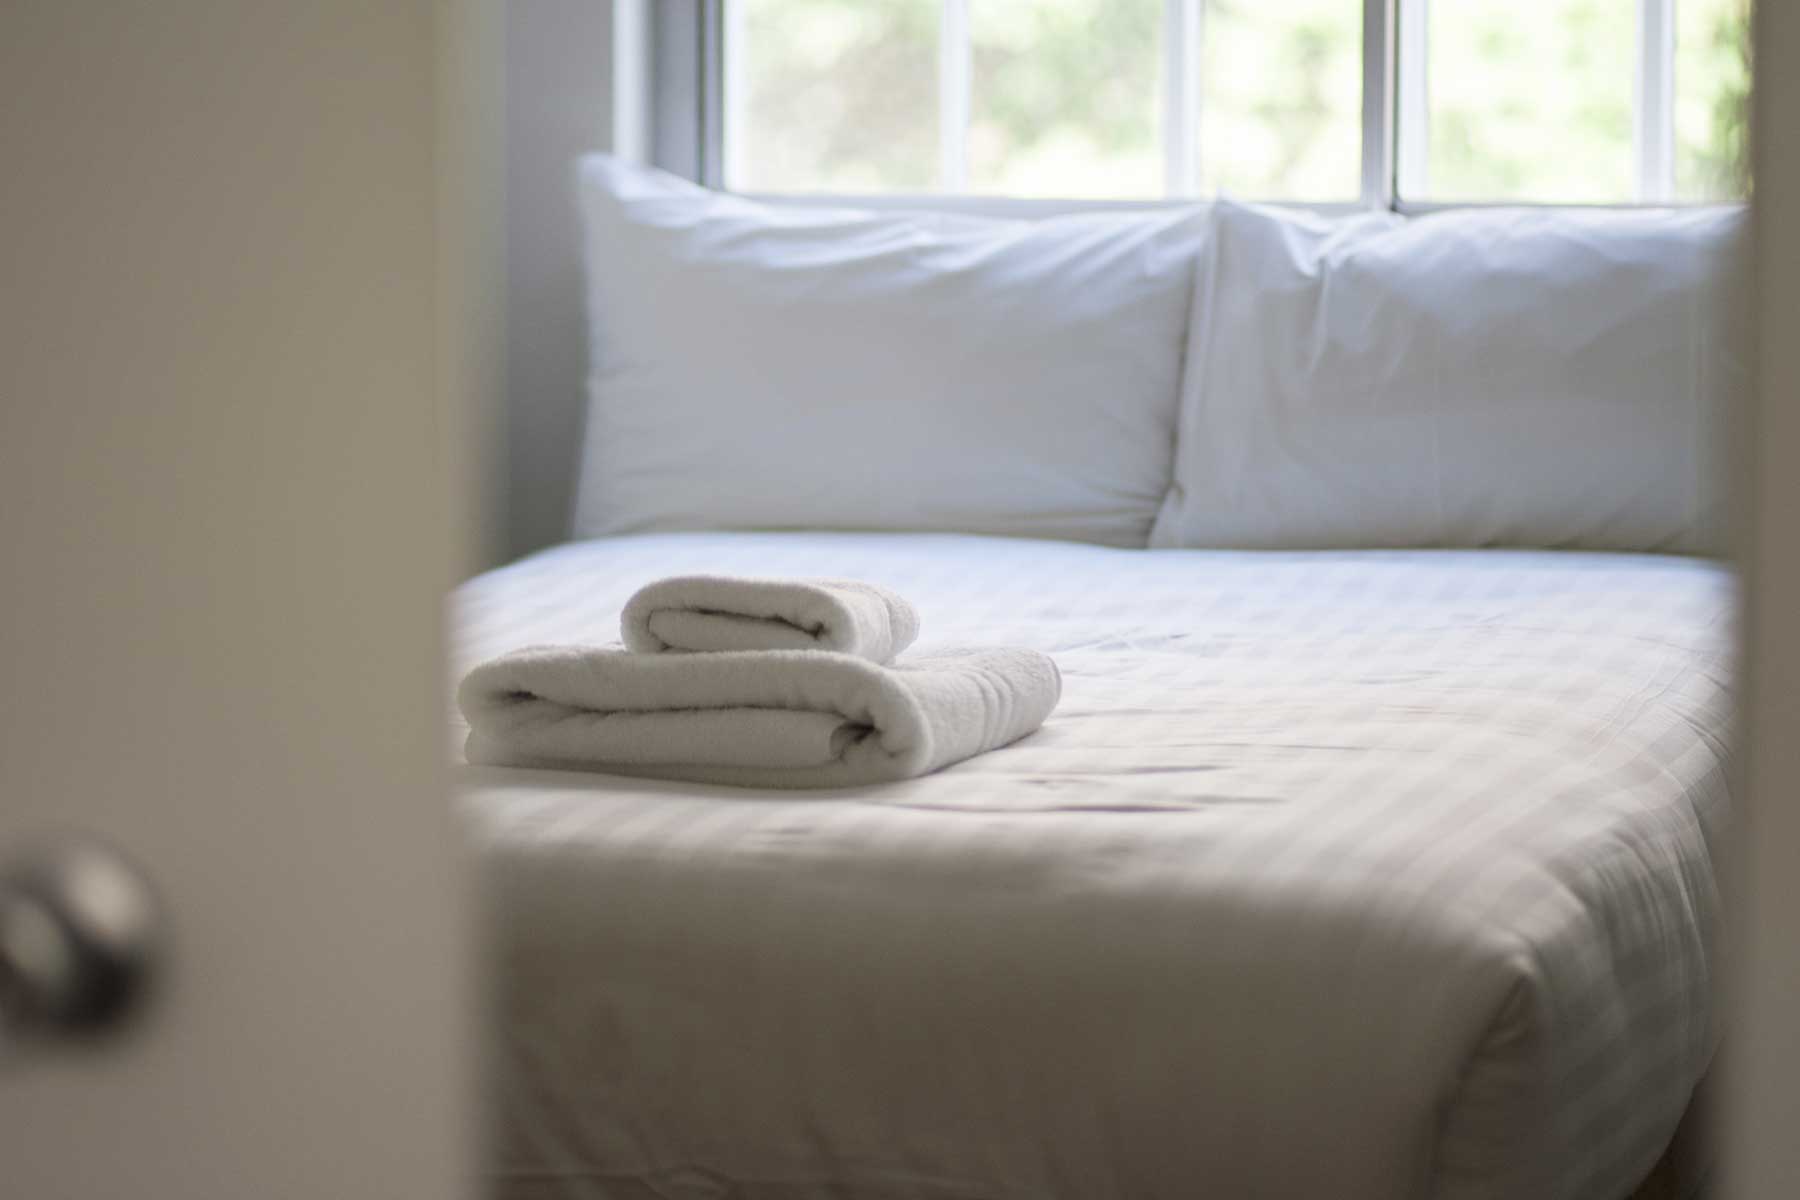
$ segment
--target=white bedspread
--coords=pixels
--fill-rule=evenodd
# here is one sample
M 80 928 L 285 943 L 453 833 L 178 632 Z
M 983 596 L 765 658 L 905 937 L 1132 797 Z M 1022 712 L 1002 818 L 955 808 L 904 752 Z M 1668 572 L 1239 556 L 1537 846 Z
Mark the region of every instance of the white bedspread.
M 895 588 L 920 609 L 919 653 L 956 643 L 1030 646 L 1053 653 L 1066 681 L 1062 704 L 1041 730 L 1009 748 L 904 784 L 795 795 L 544 771 L 461 768 L 496 907 L 498 1194 L 510 1197 L 688 1197 L 1015 1200 L 1623 1196 L 1659 1155 L 1715 1045 L 1720 903 L 1713 861 L 1726 820 L 1732 583 L 1720 567 L 1676 558 L 1505 552 L 1270 554 L 1130 550 L 936 535 L 662 535 L 568 546 L 478 579 L 458 594 L 459 667 L 527 642 L 612 639 L 624 599 L 652 577 L 688 571 L 857 577 Z

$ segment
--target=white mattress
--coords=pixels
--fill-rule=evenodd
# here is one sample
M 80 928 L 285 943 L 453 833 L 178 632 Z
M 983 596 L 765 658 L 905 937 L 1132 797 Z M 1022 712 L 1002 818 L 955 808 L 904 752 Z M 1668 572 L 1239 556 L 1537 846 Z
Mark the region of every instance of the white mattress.
M 472 581 L 457 596 L 459 666 L 528 642 L 614 639 L 624 598 L 654 576 L 690 571 L 855 576 L 897 588 L 922 612 L 921 650 L 961 643 L 1030 645 L 1055 655 L 1065 699 L 1042 730 L 1014 746 L 917 781 L 831 793 L 773 793 L 554 772 L 460 768 L 491 883 L 499 964 L 499 1195 L 1024 1200 L 1238 1196 L 1603 1198 L 1627 1193 L 1660 1154 L 1715 1046 L 1720 903 L 1713 859 L 1726 821 L 1732 586 L 1721 567 L 1679 558 L 1487 551 L 1284 554 L 1124 551 L 1057 543 L 939 536 L 733 534 L 630 538 L 566 546 Z

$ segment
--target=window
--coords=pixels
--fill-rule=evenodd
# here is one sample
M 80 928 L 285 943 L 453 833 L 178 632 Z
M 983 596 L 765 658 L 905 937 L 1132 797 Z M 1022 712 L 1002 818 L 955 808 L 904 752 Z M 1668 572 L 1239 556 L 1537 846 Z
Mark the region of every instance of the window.
M 724 0 L 726 186 L 752 191 L 803 192 L 921 191 L 979 195 L 1150 200 L 1222 191 L 1317 201 L 1356 201 L 1362 192 L 1362 0 L 810 0 Z
M 1748 0 L 1537 0 L 1527 9 L 1509 0 L 1432 0 L 1402 7 L 1400 189 L 1403 196 L 1453 201 L 1526 200 L 1608 203 L 1730 200 L 1746 193 L 1744 110 L 1748 91 Z
M 1212 0 L 659 0 L 654 7 L 660 64 L 672 53 L 711 103 L 692 103 L 694 162 L 669 164 L 728 188 L 761 193 L 836 194 L 921 193 L 999 197 L 1142 201 L 1217 194 L 1326 205 L 1484 202 L 1653 203 L 1734 200 L 1747 193 L 1748 0 Z

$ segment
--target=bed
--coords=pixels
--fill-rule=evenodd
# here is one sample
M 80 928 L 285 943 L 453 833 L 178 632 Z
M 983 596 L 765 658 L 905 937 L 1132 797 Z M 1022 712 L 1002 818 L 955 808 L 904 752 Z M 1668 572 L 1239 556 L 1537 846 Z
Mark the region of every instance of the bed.
M 461 797 L 486 864 L 497 965 L 494 1194 L 518 1200 L 591 1196 L 1011 1200 L 1191 1197 L 1626 1197 L 1667 1147 L 1717 1047 L 1721 901 L 1716 866 L 1728 810 L 1733 583 L 1716 562 L 1682 556 L 1530 551 L 1247 552 L 1117 549 L 1047 540 L 915 534 L 697 533 L 602 538 L 569 544 L 471 580 L 454 597 L 456 667 L 534 642 L 613 640 L 625 597 L 651 578 L 682 572 L 851 576 L 894 587 L 922 612 L 921 650 L 969 643 L 1031 646 L 1053 654 L 1065 681 L 1062 704 L 1040 731 L 1009 748 L 909 782 L 855 790 L 775 793 L 561 772 L 461 767 Z

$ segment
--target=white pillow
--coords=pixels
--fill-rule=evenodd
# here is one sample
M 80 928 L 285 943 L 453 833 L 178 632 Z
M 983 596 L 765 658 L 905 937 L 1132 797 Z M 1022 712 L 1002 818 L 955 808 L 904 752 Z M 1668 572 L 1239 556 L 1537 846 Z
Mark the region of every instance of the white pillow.
M 591 356 L 589 415 L 574 529 L 581 537 L 644 530 L 759 528 L 911 529 L 1040 536 L 1142 547 L 1170 481 L 1179 376 L 1195 263 L 1208 229 L 1204 210 L 1095 214 L 1027 220 L 771 205 L 702 189 L 669 175 L 601 156 L 580 163 L 579 189 L 586 230 Z
M 1744 222 L 1741 210 L 1467 210 L 1406 220 L 1384 212 L 1334 221 L 1222 202 L 1214 206 L 1214 238 L 1198 276 L 1181 410 L 1175 482 L 1152 535 L 1153 546 L 1299 548 L 1511 545 L 1686 551 L 1714 550 L 1722 539 L 1726 397 L 1743 382 L 1743 355 L 1729 344 L 1741 327 L 1731 310 Z

